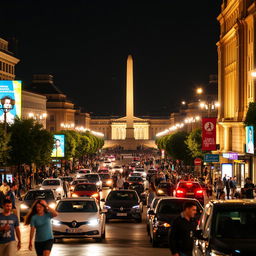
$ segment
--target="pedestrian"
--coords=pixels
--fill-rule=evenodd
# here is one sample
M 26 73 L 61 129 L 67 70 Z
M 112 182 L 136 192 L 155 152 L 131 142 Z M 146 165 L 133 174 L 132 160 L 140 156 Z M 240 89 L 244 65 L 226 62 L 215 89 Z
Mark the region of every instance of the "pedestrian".
M 169 243 L 169 247 L 173 256 L 192 256 L 192 252 L 194 243 L 194 233 L 196 229 L 197 224 L 195 220 L 193 219 L 195 216 L 197 212 L 197 207 L 195 203 L 193 202 L 189 202 L 189 201 L 184 204 L 183 211 L 180 216 L 176 219 L 174 221 L 170 230 L 168 237 Z
M 216 193 L 216 199 L 220 199 L 220 197 L 224 187 L 224 185 L 220 177 L 219 177 L 216 182 L 216 191 L 217 195 Z
M 6 198 L 3 203 L 3 213 L 0 213 L 0 255 L 3 256 L 12 256 L 16 255 L 16 247 L 19 251 L 21 247 L 21 237 L 18 218 L 15 214 L 12 214 L 12 202 Z M 16 243 L 15 238 L 15 233 L 18 240 L 18 243 Z
M 33 249 L 32 243 L 35 231 L 36 231 L 35 240 L 35 249 L 38 256 L 48 256 L 50 255 L 53 243 L 53 238 L 54 240 L 51 223 L 51 218 L 55 217 L 58 215 L 56 211 L 50 207 L 48 205 L 45 200 L 37 200 L 33 205 L 30 211 L 25 218 L 25 225 L 30 225 L 31 229 L 30 230 L 29 251 Z
M 18 215 L 17 214 L 16 205 L 16 201 L 15 192 L 17 189 L 17 185 L 16 183 L 12 183 L 10 186 L 10 190 L 8 192 L 6 196 L 6 199 L 9 199 L 12 203 L 12 207 L 14 214 Z
M 4 195 L 5 197 L 10 189 L 10 186 L 8 184 L 6 179 L 2 182 L 4 183 L 0 186 L 0 190 Z
M 254 199 L 254 191 L 255 187 L 250 178 L 247 178 L 246 181 L 245 186 L 244 184 L 245 197 L 248 199 Z
M 228 178 L 225 183 L 226 193 L 227 195 L 227 199 L 230 199 L 230 188 L 231 190 L 230 183 L 231 182 L 230 178 Z
M 122 189 L 124 184 L 124 180 L 121 175 L 118 175 L 117 183 L 117 187 L 118 189 Z
M 231 193 L 231 197 L 232 199 L 235 198 L 236 190 L 236 183 L 235 178 L 237 177 L 233 177 L 233 179 L 231 176 L 230 181 L 230 185 Z
M 157 195 L 157 192 L 154 184 L 151 182 L 149 188 L 149 192 L 147 202 L 147 206 L 150 207 L 153 200 Z

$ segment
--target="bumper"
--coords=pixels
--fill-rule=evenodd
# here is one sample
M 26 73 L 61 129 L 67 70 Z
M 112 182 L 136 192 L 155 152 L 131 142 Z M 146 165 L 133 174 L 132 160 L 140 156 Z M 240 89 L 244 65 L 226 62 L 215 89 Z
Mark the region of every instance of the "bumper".
M 57 231 L 53 231 L 54 238 L 98 238 L 100 237 L 100 233 L 99 230 L 93 230 L 91 231 L 75 233 L 70 233 Z
M 125 212 L 125 213 L 113 211 L 109 212 L 109 210 L 106 214 L 106 218 L 109 219 L 140 219 L 142 214 L 141 212 Z

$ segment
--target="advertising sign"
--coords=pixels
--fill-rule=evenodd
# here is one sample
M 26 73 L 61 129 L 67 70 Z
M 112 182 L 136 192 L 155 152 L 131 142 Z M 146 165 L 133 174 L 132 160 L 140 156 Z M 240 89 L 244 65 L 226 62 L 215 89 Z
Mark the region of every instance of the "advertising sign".
M 202 121 L 202 149 L 203 151 L 207 151 L 216 150 L 216 118 L 203 118 Z
M 233 175 L 233 165 L 228 163 L 224 163 L 223 165 L 222 163 L 222 178 L 223 180 L 224 176 L 228 177 L 232 177 Z
M 7 123 L 11 124 L 14 123 L 14 120 L 16 116 L 20 118 L 21 116 L 21 81 L 0 80 L 0 108 L 10 109 L 8 110 L 6 114 L 6 119 Z M 4 122 L 5 117 L 4 112 L 3 110 L 0 110 L 0 122 Z M 3 100 L 4 104 L 2 106 L 2 102 Z
M 219 155 L 217 154 L 205 154 L 204 157 L 204 162 L 219 162 Z
M 254 127 L 252 126 L 246 126 L 246 153 L 253 154 L 254 154 Z
M 55 140 L 54 146 L 51 157 L 55 157 L 56 158 L 61 157 L 65 157 L 65 135 L 59 135 L 55 134 L 54 137 L 54 142 Z
M 223 153 L 222 157 L 223 155 L 223 158 L 226 158 L 232 160 L 238 160 L 238 153 L 234 152 L 230 152 L 228 153 Z

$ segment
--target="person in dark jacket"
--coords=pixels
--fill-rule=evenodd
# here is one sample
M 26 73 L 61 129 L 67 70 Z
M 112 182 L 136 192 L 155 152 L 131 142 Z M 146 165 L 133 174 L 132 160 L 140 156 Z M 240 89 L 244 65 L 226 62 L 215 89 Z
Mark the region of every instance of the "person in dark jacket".
M 169 247 L 173 256 L 192 256 L 193 244 L 194 242 L 193 235 L 196 229 L 197 224 L 195 220 L 193 220 L 197 212 L 197 207 L 195 203 L 193 202 L 186 202 L 183 207 L 183 211 L 181 214 L 173 223 L 169 233 Z

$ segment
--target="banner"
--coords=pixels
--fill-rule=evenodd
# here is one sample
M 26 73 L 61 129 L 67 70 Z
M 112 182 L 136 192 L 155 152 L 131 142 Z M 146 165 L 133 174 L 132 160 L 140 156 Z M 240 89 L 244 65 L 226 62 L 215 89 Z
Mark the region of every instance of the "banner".
M 254 127 L 252 126 L 246 126 L 246 153 L 253 154 L 254 154 Z
M 1 80 L 0 81 L 0 108 L 10 109 L 6 113 L 6 119 L 7 123 L 11 124 L 14 123 L 14 120 L 16 116 L 20 118 L 21 116 L 21 81 Z M 0 112 L 0 122 L 4 122 L 5 117 L 4 112 L 2 109 Z M 4 102 L 2 106 L 2 101 Z M 11 104 L 15 103 L 14 104 L 14 105 Z
M 56 135 L 55 133 L 54 138 L 54 140 L 55 142 L 51 156 L 51 157 L 56 158 L 61 157 L 65 157 L 65 135 Z
M 207 151 L 216 150 L 216 118 L 203 118 L 202 121 L 202 149 L 203 151 Z

